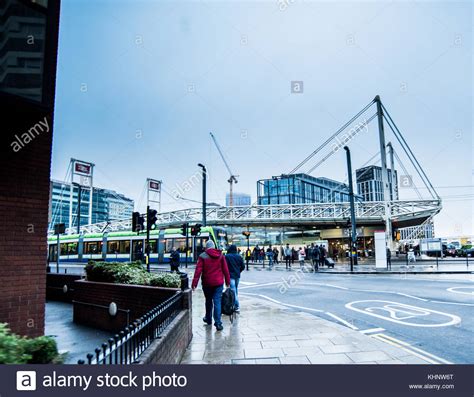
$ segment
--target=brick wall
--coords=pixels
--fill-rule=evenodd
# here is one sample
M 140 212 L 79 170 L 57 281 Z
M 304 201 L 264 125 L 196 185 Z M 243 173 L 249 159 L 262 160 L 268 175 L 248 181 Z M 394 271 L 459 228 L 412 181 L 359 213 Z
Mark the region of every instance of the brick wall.
M 155 340 L 139 358 L 139 364 L 179 364 L 193 336 L 192 331 L 192 293 L 189 289 L 183 292 L 183 310 L 164 331 L 160 339 Z
M 74 282 L 73 287 L 74 312 L 73 316 L 74 322 L 93 327 L 114 332 L 118 332 L 136 319 L 140 317 L 176 293 L 181 289 L 118 284 L 94 282 L 82 280 Z M 111 302 L 115 302 L 119 310 L 116 316 L 113 317 L 109 315 L 108 308 Z
M 81 276 L 79 275 L 47 273 L 46 282 L 46 300 L 56 301 L 71 302 L 73 298 L 74 285 L 74 281 L 80 280 Z
M 59 17 L 59 0 L 49 0 L 47 11 L 47 24 L 44 54 L 42 104 L 4 93 L 0 89 L 0 112 L 1 116 L 0 139 L 0 322 L 7 322 L 15 333 L 30 336 L 36 336 L 44 334 L 46 268 L 47 248 L 47 231 L 53 121 Z M 12 144 L 16 137 L 26 133 L 40 121 L 46 118 L 50 128 L 36 136 L 20 150 L 14 151 Z M 11 44 L 10 50 L 14 51 L 25 44 L 18 36 Z M 16 5 L 12 2 L 8 12 L 15 14 L 15 7 L 20 4 L 27 5 L 24 1 Z

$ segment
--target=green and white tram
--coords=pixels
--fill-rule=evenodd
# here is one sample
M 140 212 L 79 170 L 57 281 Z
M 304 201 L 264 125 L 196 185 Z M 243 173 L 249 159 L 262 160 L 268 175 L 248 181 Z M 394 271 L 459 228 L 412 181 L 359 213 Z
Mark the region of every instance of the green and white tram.
M 146 244 L 146 233 L 137 234 L 130 231 L 123 232 L 112 232 L 101 234 L 77 234 L 60 236 L 60 262 L 80 263 L 95 260 L 125 262 L 142 259 Z M 186 255 L 186 239 L 181 233 L 181 228 L 167 229 L 150 231 L 150 263 L 164 263 L 169 262 L 170 253 L 173 247 L 178 250 L 183 261 Z M 224 228 L 210 226 L 201 228 L 200 236 L 191 236 L 188 230 L 188 257 L 190 261 L 196 260 L 200 253 L 204 251 L 207 240 L 212 239 L 218 248 L 225 251 L 227 247 L 227 234 Z M 48 236 L 48 263 L 55 263 L 57 259 L 57 236 Z

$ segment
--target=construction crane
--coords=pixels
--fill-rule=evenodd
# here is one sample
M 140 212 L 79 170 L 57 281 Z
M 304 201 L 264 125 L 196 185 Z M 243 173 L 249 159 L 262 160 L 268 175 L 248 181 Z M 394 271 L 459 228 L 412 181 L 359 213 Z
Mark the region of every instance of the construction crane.
M 210 132 L 210 135 L 223 161 L 228 171 L 230 176 L 227 182 L 229 183 L 230 190 L 229 191 L 229 206 L 233 207 L 233 184 L 238 182 L 237 177 L 240 175 L 235 175 L 231 170 L 229 165 L 216 139 L 212 132 Z

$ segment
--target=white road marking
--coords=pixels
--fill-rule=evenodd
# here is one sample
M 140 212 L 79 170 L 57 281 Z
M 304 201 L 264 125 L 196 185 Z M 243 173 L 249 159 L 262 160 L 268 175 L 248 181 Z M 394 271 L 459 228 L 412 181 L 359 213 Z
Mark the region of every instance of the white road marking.
M 447 291 L 454 293 L 468 295 L 474 296 L 474 286 L 469 286 L 465 287 L 452 287 L 447 289 Z M 472 290 L 469 292 L 457 291 L 461 289 L 465 289 Z
M 410 298 L 411 298 L 422 301 L 426 302 L 429 300 L 421 298 L 411 295 L 398 292 L 396 294 Z
M 467 306 L 473 307 L 474 305 L 474 304 L 465 303 L 455 302 L 439 301 L 435 301 L 433 300 L 429 302 L 433 303 L 448 304 L 454 305 Z
M 242 295 L 257 296 L 261 298 L 265 299 L 277 304 L 288 307 L 293 308 L 310 311 L 322 313 L 324 312 L 323 310 L 315 309 L 301 306 L 293 305 L 285 303 L 282 302 L 267 296 L 266 295 L 249 293 L 242 293 Z
M 275 285 L 280 285 L 283 283 L 280 281 L 278 282 L 273 282 L 261 284 L 258 284 L 256 283 L 252 285 L 248 285 L 241 288 L 238 289 L 245 289 L 252 288 L 268 286 Z
M 373 337 L 378 336 L 382 338 L 383 339 L 387 339 L 406 348 L 405 350 L 414 350 L 413 354 L 417 354 L 414 352 L 417 352 L 422 355 L 428 357 L 421 357 L 425 360 L 430 359 L 438 361 L 433 363 L 437 364 L 441 363 L 446 364 L 453 364 L 453 363 L 446 360 L 428 352 L 427 352 L 408 343 L 397 339 L 385 334 L 379 334 L 377 335 L 373 335 Z M 380 341 L 380 338 L 376 338 L 379 339 Z
M 324 284 L 325 286 L 344 290 L 349 290 L 349 288 L 339 286 L 330 284 Z
M 383 328 L 370 328 L 372 329 L 361 330 L 360 332 L 364 334 L 369 334 L 378 332 L 382 332 L 386 330 Z
M 240 280 L 239 285 L 250 285 L 248 286 L 252 285 L 256 285 L 258 283 L 253 282 L 249 282 L 241 281 Z
M 338 321 L 350 328 L 354 330 L 358 330 L 360 328 L 358 328 L 352 324 L 341 318 L 329 312 L 324 313 L 332 317 Z
M 398 302 L 379 300 L 362 300 L 348 303 L 345 307 L 354 311 L 403 325 L 417 327 L 425 327 L 429 328 L 434 327 L 441 327 L 455 325 L 461 322 L 461 318 L 455 315 L 424 308 L 403 304 Z M 405 319 L 429 315 L 431 314 L 435 314 L 450 318 L 451 320 L 447 322 L 439 324 L 422 324 L 403 321 Z M 352 306 L 358 303 L 371 303 L 373 302 L 379 305 L 378 306 L 362 309 Z M 389 312 L 391 316 L 380 315 L 372 311 L 377 308 Z M 397 316 L 397 312 L 404 313 L 404 317 Z
M 398 344 L 384 338 L 385 334 L 376 334 L 369 337 L 371 337 L 378 340 L 391 345 L 400 349 L 412 355 L 414 355 L 431 364 L 439 364 L 427 357 L 423 356 L 418 353 Z

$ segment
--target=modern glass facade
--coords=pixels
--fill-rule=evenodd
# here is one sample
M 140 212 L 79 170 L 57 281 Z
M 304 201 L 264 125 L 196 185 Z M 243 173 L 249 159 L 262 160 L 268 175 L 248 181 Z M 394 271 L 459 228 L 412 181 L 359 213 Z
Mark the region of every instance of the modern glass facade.
M 236 206 L 247 206 L 251 205 L 251 196 L 247 194 L 243 193 L 233 193 L 233 205 Z M 229 193 L 227 193 L 226 196 L 226 206 L 230 206 L 230 200 Z
M 384 196 L 382 178 L 382 168 L 378 166 L 369 166 L 356 170 L 356 177 L 358 194 L 361 196 L 363 201 L 384 201 Z M 395 186 L 394 197 L 390 193 L 390 200 L 399 200 L 398 192 L 397 171 L 395 169 Z M 391 169 L 388 169 L 389 183 L 390 192 L 392 185 L 392 173 Z
M 124 219 L 131 219 L 134 206 L 134 201 L 112 190 L 98 188 L 94 187 L 92 197 L 92 223 L 96 223 Z M 78 206 L 79 188 L 75 185 L 72 186 L 72 221 L 69 225 L 70 206 L 71 184 L 57 181 L 51 181 L 50 212 L 51 210 L 49 229 L 54 229 L 54 224 L 63 223 L 68 227 L 75 227 L 78 223 Z M 86 188 L 81 188 L 81 208 L 80 225 L 85 225 L 89 223 L 89 214 L 90 190 Z
M 349 201 L 349 190 L 346 184 L 326 178 L 320 177 L 315 177 L 305 174 L 294 174 L 290 175 L 281 175 L 270 179 L 258 180 L 257 187 L 258 205 L 290 204 L 321 203 L 336 202 L 344 202 Z

